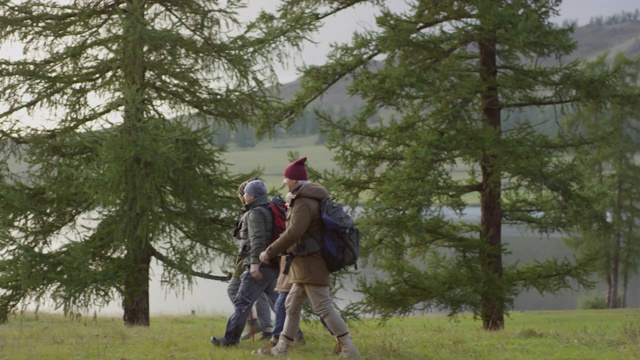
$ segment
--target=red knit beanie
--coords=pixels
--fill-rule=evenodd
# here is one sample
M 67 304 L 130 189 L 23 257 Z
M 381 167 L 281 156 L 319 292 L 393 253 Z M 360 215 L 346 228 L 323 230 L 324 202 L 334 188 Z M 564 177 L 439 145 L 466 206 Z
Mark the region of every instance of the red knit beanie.
M 293 180 L 308 180 L 308 176 L 305 164 L 307 157 L 303 157 L 291 163 L 285 168 L 284 173 L 284 177 Z

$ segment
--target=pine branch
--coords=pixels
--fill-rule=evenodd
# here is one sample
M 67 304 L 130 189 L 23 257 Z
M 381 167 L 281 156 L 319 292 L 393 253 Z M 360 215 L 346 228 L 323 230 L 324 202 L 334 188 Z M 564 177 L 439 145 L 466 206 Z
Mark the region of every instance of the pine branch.
M 196 271 L 186 264 L 180 264 L 173 261 L 164 255 L 159 252 L 154 248 L 152 248 L 152 256 L 159 260 L 164 264 L 178 271 L 183 274 L 188 275 L 194 276 L 207 279 L 221 281 L 229 281 L 233 275 L 229 273 L 225 276 L 213 275 L 206 273 Z

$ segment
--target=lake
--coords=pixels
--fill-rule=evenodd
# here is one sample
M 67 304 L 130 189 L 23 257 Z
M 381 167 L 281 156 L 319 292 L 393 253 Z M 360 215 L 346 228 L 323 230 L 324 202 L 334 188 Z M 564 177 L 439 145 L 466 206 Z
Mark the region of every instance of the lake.
M 227 283 L 204 279 L 197 279 L 190 290 L 185 290 L 185 294 L 178 294 L 162 289 L 158 276 L 153 276 L 150 285 L 150 309 L 151 315 L 183 315 L 187 314 L 206 315 L 217 314 L 228 315 L 234 311 L 226 291 Z M 510 243 L 509 248 L 514 254 L 504 256 L 505 265 L 518 259 L 522 262 L 533 259 L 539 260 L 553 256 L 573 258 L 571 252 L 561 241 L 560 234 L 540 235 L 528 231 L 521 227 L 503 226 L 503 241 Z M 514 309 L 518 311 L 535 310 L 563 310 L 576 308 L 578 298 L 593 291 L 572 291 L 568 290 L 557 296 L 546 295 L 541 297 L 536 291 L 523 292 L 516 300 Z M 361 294 L 354 292 L 353 287 L 354 281 L 346 280 L 345 289 L 338 293 L 339 300 L 338 305 L 342 307 L 349 303 L 361 299 Z M 628 287 L 630 293 L 627 297 L 628 307 L 640 307 L 640 277 L 635 276 Z M 97 312 L 101 315 L 122 317 L 122 310 L 119 302 L 115 302 L 104 308 L 100 309 L 92 309 L 89 313 Z M 465 212 L 463 219 L 469 221 L 479 221 L 480 217 L 479 207 L 469 207 Z M 599 284 L 595 292 L 604 293 L 606 288 L 603 284 Z M 154 264 L 153 269 L 155 273 L 160 274 L 159 267 Z

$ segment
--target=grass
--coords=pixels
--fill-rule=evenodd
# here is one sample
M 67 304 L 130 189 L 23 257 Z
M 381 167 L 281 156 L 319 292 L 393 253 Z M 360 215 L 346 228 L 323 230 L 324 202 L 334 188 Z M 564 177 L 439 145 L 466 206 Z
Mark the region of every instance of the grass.
M 260 169 L 264 172 L 262 177 L 269 189 L 274 188 L 282 190 L 283 171 L 289 163 L 288 152 L 292 151 L 297 152 L 302 156 L 308 157 L 307 164 L 315 169 L 320 170 L 331 169 L 336 166 L 332 159 L 333 155 L 325 146 L 317 144 L 317 135 L 304 137 L 292 137 L 281 139 L 261 141 L 252 147 L 242 148 L 233 145 L 229 147 L 229 152 L 225 154 L 225 158 L 231 165 L 230 169 L 235 172 L 248 172 L 255 169 Z
M 393 319 L 383 325 L 372 319 L 349 325 L 355 341 L 365 359 L 631 359 L 640 358 L 640 309 L 620 309 L 616 310 L 591 310 L 515 312 L 506 321 L 506 330 L 497 332 L 487 332 L 481 329 L 481 323 L 468 315 L 461 316 L 457 322 L 452 322 L 445 315 L 435 314 Z M 258 358 L 250 353 L 265 342 L 247 340 L 233 348 L 214 348 L 208 341 L 209 336 L 222 336 L 227 317 L 209 316 L 152 317 L 150 328 L 124 327 L 121 318 L 93 317 L 69 319 L 57 314 L 27 314 L 15 317 L 7 324 L 0 326 L 0 359 L 120 359 L 237 359 Z M 294 346 L 289 353 L 288 359 L 316 359 L 337 358 L 330 354 L 335 342 L 316 320 L 301 324 L 307 340 L 306 346 Z
M 289 164 L 288 151 L 297 152 L 300 156 L 308 156 L 307 165 L 319 171 L 338 169 L 333 159 L 334 154 L 324 145 L 318 144 L 318 135 L 313 135 L 304 137 L 289 137 L 281 139 L 265 139 L 250 147 L 241 148 L 233 144 L 229 145 L 228 151 L 225 155 L 225 159 L 230 165 L 230 169 L 234 172 L 241 173 L 259 169 L 263 172 L 262 178 L 269 189 L 275 189 L 275 193 L 284 195 L 285 191 L 282 184 L 284 167 Z M 466 177 L 466 167 L 462 165 L 453 170 L 453 178 L 458 179 Z M 477 204 L 479 200 L 479 193 L 469 193 L 462 198 L 470 204 Z

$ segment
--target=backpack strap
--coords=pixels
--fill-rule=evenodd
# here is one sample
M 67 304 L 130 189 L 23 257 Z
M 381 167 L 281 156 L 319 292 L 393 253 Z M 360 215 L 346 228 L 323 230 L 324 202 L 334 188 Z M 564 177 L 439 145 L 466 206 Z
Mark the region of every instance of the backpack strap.
M 298 193 L 302 188 L 304 185 L 304 184 L 299 186 L 291 192 L 292 196 L 290 201 L 289 202 L 289 208 L 291 208 L 293 207 Z
M 294 254 L 288 253 L 286 257 L 286 261 L 285 266 L 283 270 L 283 274 L 285 275 L 289 275 L 288 274 L 294 258 L 295 256 Z
M 265 218 L 265 222 L 269 228 L 271 228 L 272 231 L 272 220 L 273 214 L 271 214 L 270 205 L 269 201 L 268 203 L 260 204 L 254 207 L 254 209 L 258 210 L 258 212 L 262 213 L 263 217 Z

